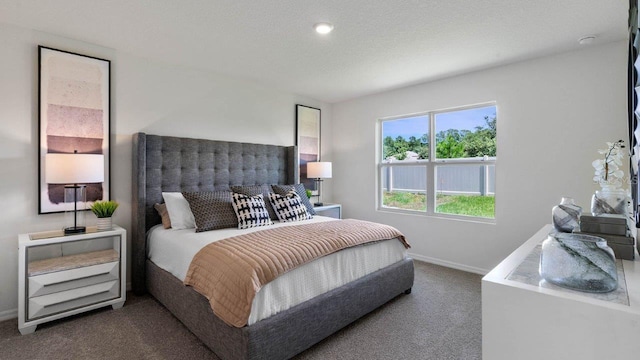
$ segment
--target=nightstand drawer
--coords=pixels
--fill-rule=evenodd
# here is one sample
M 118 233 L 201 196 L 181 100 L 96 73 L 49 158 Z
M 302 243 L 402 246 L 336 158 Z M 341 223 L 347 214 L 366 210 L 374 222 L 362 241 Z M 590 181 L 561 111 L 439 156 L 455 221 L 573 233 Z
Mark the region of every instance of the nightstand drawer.
M 119 281 L 115 280 L 113 281 L 105 282 L 84 287 L 31 298 L 28 301 L 28 320 L 61 312 L 119 297 Z
M 40 275 L 28 277 L 28 298 L 31 298 L 92 285 L 119 279 L 119 261 L 101 264 Z

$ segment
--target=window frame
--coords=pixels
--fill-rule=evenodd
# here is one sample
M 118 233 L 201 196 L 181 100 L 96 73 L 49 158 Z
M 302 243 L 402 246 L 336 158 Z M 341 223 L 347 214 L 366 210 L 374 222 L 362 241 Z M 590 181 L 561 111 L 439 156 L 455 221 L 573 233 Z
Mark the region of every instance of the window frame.
M 377 122 L 376 161 L 377 174 L 376 179 L 376 210 L 379 211 L 442 218 L 446 218 L 466 221 L 496 224 L 496 216 L 495 209 L 493 218 L 436 212 L 436 190 L 437 178 L 436 167 L 441 166 L 482 165 L 494 166 L 497 175 L 497 150 L 496 157 L 441 159 L 436 159 L 436 142 L 435 137 L 436 115 L 445 113 L 492 106 L 496 108 L 496 120 L 498 116 L 498 107 L 495 101 L 431 111 L 379 118 Z M 411 161 L 388 161 L 383 159 L 384 153 L 384 143 L 383 122 L 398 120 L 419 116 L 428 116 L 429 159 L 423 159 Z M 426 210 L 412 210 L 383 206 L 384 193 L 383 182 L 383 169 L 396 166 L 424 166 L 427 181 L 425 190 L 426 196 Z M 493 194 L 495 202 L 497 195 L 497 183 Z

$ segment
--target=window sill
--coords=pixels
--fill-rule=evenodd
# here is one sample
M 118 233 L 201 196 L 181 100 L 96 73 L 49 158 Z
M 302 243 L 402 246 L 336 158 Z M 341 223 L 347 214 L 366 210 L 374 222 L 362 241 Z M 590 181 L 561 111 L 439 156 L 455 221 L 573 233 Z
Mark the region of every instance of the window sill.
M 421 211 L 416 211 L 400 209 L 384 207 L 379 207 L 375 210 L 379 212 L 388 213 L 406 215 L 439 219 L 449 220 L 492 225 L 496 225 L 496 219 L 467 216 L 451 214 L 435 213 L 429 213 Z

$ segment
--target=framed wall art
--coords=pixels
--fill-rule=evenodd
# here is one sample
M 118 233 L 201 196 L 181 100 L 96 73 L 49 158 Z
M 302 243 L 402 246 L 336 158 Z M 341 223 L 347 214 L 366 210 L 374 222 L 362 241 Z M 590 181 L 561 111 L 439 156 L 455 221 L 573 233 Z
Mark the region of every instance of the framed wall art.
M 60 158 L 59 154 L 91 154 L 84 159 L 94 159 L 88 166 L 96 166 L 95 158 L 99 160 L 98 170 L 104 170 L 101 175 L 92 179 L 103 179 L 103 182 L 86 182 L 86 197 L 87 205 L 96 200 L 109 200 L 110 196 L 110 61 L 98 58 L 50 48 L 43 46 L 38 46 L 39 72 L 39 142 L 38 146 L 39 182 L 39 214 L 62 212 L 74 209 L 74 203 L 64 202 L 65 185 L 51 179 L 52 175 L 47 176 L 47 159 Z M 70 170 L 85 170 L 86 166 L 80 169 L 76 166 Z M 50 160 L 49 170 L 53 170 L 53 161 Z
M 296 107 L 296 144 L 298 148 L 299 160 L 299 171 L 300 177 L 299 182 L 304 184 L 305 188 L 313 191 L 317 190 L 315 180 L 307 178 L 307 163 L 320 161 L 321 127 L 321 109 L 297 104 Z

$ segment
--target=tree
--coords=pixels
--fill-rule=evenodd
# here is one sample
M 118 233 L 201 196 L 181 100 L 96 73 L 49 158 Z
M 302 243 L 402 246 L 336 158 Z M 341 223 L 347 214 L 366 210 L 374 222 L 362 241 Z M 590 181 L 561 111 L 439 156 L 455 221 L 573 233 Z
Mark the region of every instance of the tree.
M 489 156 L 496 157 L 496 115 L 492 117 L 485 116 L 485 126 L 477 126 L 474 131 L 466 130 L 450 129 L 438 132 L 435 137 L 436 139 L 436 154 L 438 158 L 467 158 Z M 386 160 L 392 156 L 399 160 L 405 160 L 407 151 L 411 151 L 417 153 L 420 159 L 429 159 L 429 135 L 426 133 L 419 137 L 410 136 L 408 140 L 401 136 L 394 138 L 386 136 L 383 141 L 383 155 Z
M 429 153 L 429 137 L 427 132 L 420 137 L 420 146 L 417 152 L 419 156 L 419 159 L 428 159 L 430 154 Z
M 444 139 L 438 142 L 436 148 L 436 154 L 437 158 L 458 158 L 463 157 L 464 153 L 464 144 L 457 139 L 453 134 L 445 134 Z
M 390 136 L 386 136 L 383 141 L 383 159 L 387 159 L 392 156 L 395 155 L 395 143 L 392 137 Z
M 428 144 L 424 144 L 426 145 L 422 145 L 417 152 L 419 156 L 419 159 L 428 159 L 429 157 L 429 149 Z
M 476 132 L 471 132 L 463 139 L 464 147 L 465 157 L 480 157 L 487 156 L 496 157 L 496 117 L 494 116 L 493 118 L 485 117 L 485 122 L 487 127 L 476 127 Z
M 406 153 L 409 149 L 409 144 L 402 136 L 398 136 L 395 140 L 395 155 L 397 160 L 404 160 L 406 157 Z

